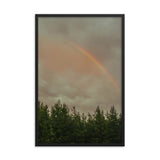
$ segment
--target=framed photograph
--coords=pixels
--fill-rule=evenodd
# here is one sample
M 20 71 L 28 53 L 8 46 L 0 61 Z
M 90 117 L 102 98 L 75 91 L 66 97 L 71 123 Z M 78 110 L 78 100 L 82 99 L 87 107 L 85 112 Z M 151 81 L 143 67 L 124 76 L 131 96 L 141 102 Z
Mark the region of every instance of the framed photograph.
M 124 14 L 91 14 L 87 15 L 79 14 L 78 15 L 72 14 L 55 15 L 47 14 L 39 14 L 35 16 L 35 84 L 36 88 L 35 97 L 35 145 L 38 146 L 124 146 Z

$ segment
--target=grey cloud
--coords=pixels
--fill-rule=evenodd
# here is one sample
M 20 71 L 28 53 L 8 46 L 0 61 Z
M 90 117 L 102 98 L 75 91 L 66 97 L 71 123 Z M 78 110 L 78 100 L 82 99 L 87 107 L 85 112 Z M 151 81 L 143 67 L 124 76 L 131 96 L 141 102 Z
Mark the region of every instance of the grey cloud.
M 103 66 L 111 73 L 119 85 L 121 84 L 121 18 L 39 18 L 39 36 L 45 37 L 49 37 L 51 39 L 63 42 L 72 41 L 81 46 L 91 53 L 96 59 L 100 61 Z M 49 63 L 42 58 L 40 60 L 41 68 L 39 65 L 39 98 L 42 99 L 48 104 L 52 104 L 56 102 L 60 98 L 70 106 L 78 104 L 79 110 L 87 112 L 93 110 L 93 108 L 100 104 L 103 108 L 108 107 L 111 105 L 116 105 L 118 111 L 120 112 L 121 102 L 121 95 L 113 90 L 112 84 L 107 80 L 103 78 L 94 77 L 93 75 L 86 75 L 82 76 L 77 73 L 73 72 L 68 73 L 68 76 L 64 75 L 59 75 L 46 69 L 46 64 Z

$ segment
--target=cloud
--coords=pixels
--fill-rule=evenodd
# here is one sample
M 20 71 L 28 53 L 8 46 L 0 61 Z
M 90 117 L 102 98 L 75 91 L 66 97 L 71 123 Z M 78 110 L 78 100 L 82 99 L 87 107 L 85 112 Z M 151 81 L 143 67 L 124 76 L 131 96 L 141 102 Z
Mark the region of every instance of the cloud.
M 112 105 L 116 105 L 118 111 L 120 112 L 121 108 L 121 96 L 108 78 L 104 74 L 91 60 L 81 53 L 74 47 L 69 43 L 72 41 L 91 53 L 112 75 L 119 85 L 121 84 L 121 22 L 120 18 L 39 18 L 39 99 L 40 99 L 50 105 L 55 103 L 59 99 L 66 103 L 70 106 L 77 106 L 81 112 L 91 112 L 95 109 L 98 104 L 105 108 Z

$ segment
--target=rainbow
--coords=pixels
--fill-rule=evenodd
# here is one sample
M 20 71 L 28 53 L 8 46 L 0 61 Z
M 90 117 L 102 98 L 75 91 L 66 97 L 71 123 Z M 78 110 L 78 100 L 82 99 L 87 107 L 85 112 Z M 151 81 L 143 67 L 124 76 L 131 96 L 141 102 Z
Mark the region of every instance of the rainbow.
M 114 86 L 114 88 L 115 86 L 118 91 L 119 93 L 120 91 L 120 89 L 117 83 L 114 79 L 112 75 L 110 74 L 108 70 L 103 67 L 100 63 L 101 62 L 97 62 L 99 61 L 95 59 L 91 54 L 92 53 L 90 53 L 76 44 L 72 42 L 71 43 L 74 47 L 75 45 L 75 49 L 76 48 L 82 53 L 89 58 L 92 62 L 96 64 L 96 65 L 101 71 L 107 75 L 107 76 L 111 81 Z

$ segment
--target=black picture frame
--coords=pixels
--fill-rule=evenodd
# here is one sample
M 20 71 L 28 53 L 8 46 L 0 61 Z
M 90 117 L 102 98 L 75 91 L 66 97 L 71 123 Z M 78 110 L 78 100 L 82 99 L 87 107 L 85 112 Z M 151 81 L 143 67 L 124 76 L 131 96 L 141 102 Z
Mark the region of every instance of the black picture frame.
M 123 14 L 35 14 L 35 146 L 125 146 L 125 15 Z M 121 65 L 122 70 L 121 81 L 121 93 L 122 101 L 121 99 L 122 107 L 122 123 L 123 121 L 122 128 L 122 143 L 120 144 L 99 144 L 95 143 L 97 144 L 90 143 L 92 144 L 39 144 L 38 141 L 38 111 L 37 113 L 38 107 L 38 18 L 42 18 L 40 17 L 120 17 L 122 21 L 121 25 L 121 32 L 122 36 L 121 45 L 121 53 L 122 53 L 121 57 L 121 61 L 122 67 Z

